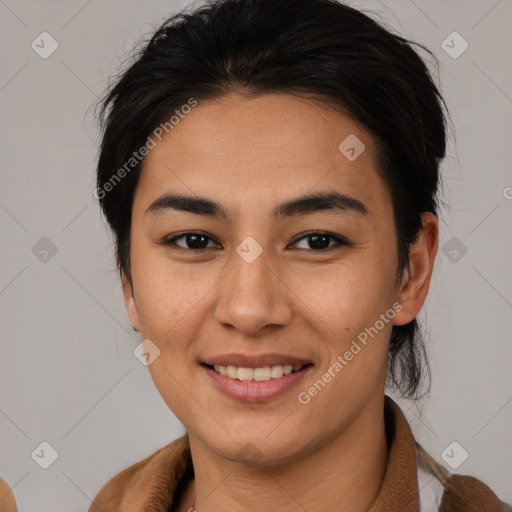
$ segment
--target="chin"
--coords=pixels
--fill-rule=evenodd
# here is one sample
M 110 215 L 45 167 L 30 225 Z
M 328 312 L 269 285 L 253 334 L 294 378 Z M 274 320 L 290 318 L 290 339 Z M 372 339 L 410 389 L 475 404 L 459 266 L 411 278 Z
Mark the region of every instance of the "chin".
M 289 429 L 278 434 L 268 429 L 256 434 L 246 431 L 230 431 L 231 435 L 224 431 L 211 439 L 211 431 L 204 436 L 199 436 L 208 449 L 224 459 L 236 462 L 243 462 L 249 466 L 264 465 L 275 465 L 293 461 L 304 449 L 304 445 L 308 445 L 308 441 L 289 436 Z M 254 424 L 251 430 L 254 431 Z

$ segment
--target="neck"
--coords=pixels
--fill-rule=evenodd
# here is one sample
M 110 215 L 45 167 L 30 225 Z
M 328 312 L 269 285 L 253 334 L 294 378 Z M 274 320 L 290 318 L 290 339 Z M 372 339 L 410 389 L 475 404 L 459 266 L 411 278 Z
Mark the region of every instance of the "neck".
M 243 510 L 248 512 L 266 510 L 279 510 L 283 512 L 306 510 L 338 511 L 344 509 L 359 512 L 367 511 L 377 498 L 385 474 L 388 456 L 388 449 L 383 410 L 383 396 L 379 404 L 368 404 L 348 428 L 322 445 L 315 445 L 311 452 L 286 464 L 247 467 L 240 463 L 223 459 L 212 453 L 197 439 L 189 434 L 195 478 L 188 484 L 179 510 L 187 511 L 193 508 L 199 512 L 218 512 L 228 510 Z

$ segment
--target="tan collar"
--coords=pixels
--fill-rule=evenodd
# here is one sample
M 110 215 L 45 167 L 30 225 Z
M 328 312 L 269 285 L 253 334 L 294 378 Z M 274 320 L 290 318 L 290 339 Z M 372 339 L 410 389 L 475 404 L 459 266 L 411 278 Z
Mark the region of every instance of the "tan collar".
M 370 512 L 395 512 L 399 510 L 403 512 L 419 512 L 420 506 L 419 493 L 417 475 L 417 450 L 415 440 L 406 418 L 397 404 L 389 397 L 385 395 L 385 416 L 386 428 L 390 441 L 389 457 L 382 486 Z
M 146 458 L 120 472 L 104 485 L 89 508 L 89 512 L 112 512 L 121 510 L 127 512 L 168 512 L 172 503 L 174 494 L 181 479 L 181 485 L 192 476 L 192 464 L 187 434 L 160 449 Z M 417 479 L 417 456 L 415 440 L 405 417 L 400 409 L 391 398 L 385 396 L 385 413 L 386 427 L 390 441 L 389 458 L 383 484 L 371 512 L 397 512 L 419 512 L 419 495 Z

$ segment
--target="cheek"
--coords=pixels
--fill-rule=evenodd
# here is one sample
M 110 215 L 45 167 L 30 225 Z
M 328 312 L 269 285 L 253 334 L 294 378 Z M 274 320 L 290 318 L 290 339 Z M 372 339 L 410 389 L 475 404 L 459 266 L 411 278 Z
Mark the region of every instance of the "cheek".
M 311 276 L 303 280 L 296 290 L 305 305 L 303 312 L 309 319 L 310 327 L 317 332 L 320 339 L 319 347 L 324 353 L 322 357 L 322 370 L 327 371 L 339 357 L 343 358 L 343 370 L 337 372 L 333 370 L 336 375 L 330 388 L 333 394 L 344 393 L 348 389 L 363 393 L 375 385 L 387 363 L 387 356 L 390 334 L 392 327 L 392 317 L 381 321 L 381 316 L 390 310 L 394 301 L 394 276 L 378 258 L 362 258 L 334 268 L 327 274 Z M 331 394 L 327 393 L 325 398 Z
M 340 269 L 323 282 L 320 290 L 316 288 L 303 289 L 304 303 L 315 304 L 308 316 L 315 331 L 319 333 L 319 345 L 324 351 L 320 371 L 320 378 L 325 384 L 319 383 L 319 375 L 305 384 L 302 390 L 310 398 L 312 407 L 321 415 L 325 409 L 331 409 L 330 418 L 327 423 L 334 426 L 345 420 L 347 412 L 366 400 L 377 388 L 385 386 L 385 372 L 387 365 L 389 342 L 394 314 L 393 305 L 393 289 L 394 275 L 389 275 L 381 266 L 355 265 L 350 268 Z M 332 404 L 341 404 L 333 410 Z M 387 314 L 384 321 L 380 319 Z
M 141 252 L 134 257 L 134 268 L 133 277 L 142 338 L 151 340 L 159 350 L 159 356 L 147 367 L 157 389 L 167 405 L 182 422 L 187 416 L 187 412 L 190 407 L 190 395 L 186 393 L 193 385 L 191 369 L 196 363 L 194 357 L 193 342 L 202 326 L 207 305 L 206 297 L 212 286 L 207 276 L 195 272 L 193 277 L 184 272 L 179 272 L 164 258 L 155 258 L 148 252 L 146 258 Z
M 298 297 L 308 306 L 317 313 L 319 321 L 323 321 L 337 334 L 342 334 L 347 331 L 351 332 L 358 327 L 364 327 L 369 322 L 373 322 L 393 304 L 394 290 L 394 276 L 380 259 L 362 257 L 331 267 L 326 271 L 320 269 L 316 272 L 311 272 L 305 277 L 299 279 L 295 278 L 294 286 Z
M 177 338 L 176 334 L 182 326 L 190 323 L 190 319 L 200 311 L 202 303 L 216 282 L 215 278 L 206 266 L 177 264 L 164 257 L 159 251 L 138 249 L 133 251 L 133 277 L 140 323 L 143 336 L 154 337 L 157 344 L 164 343 Z
M 196 397 L 198 396 L 192 388 L 193 382 L 186 371 L 184 371 L 185 365 L 180 363 L 179 354 L 173 353 L 171 356 L 169 352 L 162 351 L 161 354 L 148 368 L 155 386 L 166 405 L 181 422 L 185 424 L 190 423 L 189 417 L 191 408 L 198 417 L 198 421 L 203 420 L 205 424 L 208 419 L 200 417 L 205 413 L 201 407 L 195 407 L 193 403 L 197 401 Z

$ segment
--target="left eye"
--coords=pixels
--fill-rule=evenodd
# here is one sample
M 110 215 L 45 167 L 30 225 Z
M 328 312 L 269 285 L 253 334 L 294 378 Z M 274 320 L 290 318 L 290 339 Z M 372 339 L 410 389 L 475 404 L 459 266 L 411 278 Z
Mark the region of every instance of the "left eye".
M 304 249 L 311 249 L 317 251 L 329 249 L 335 246 L 347 245 L 346 241 L 340 237 L 339 237 L 325 233 L 310 233 L 300 238 L 294 242 L 294 245 L 298 244 L 305 241 L 305 243 L 310 247 L 298 247 Z M 334 244 L 329 243 L 330 240 L 334 240 Z

